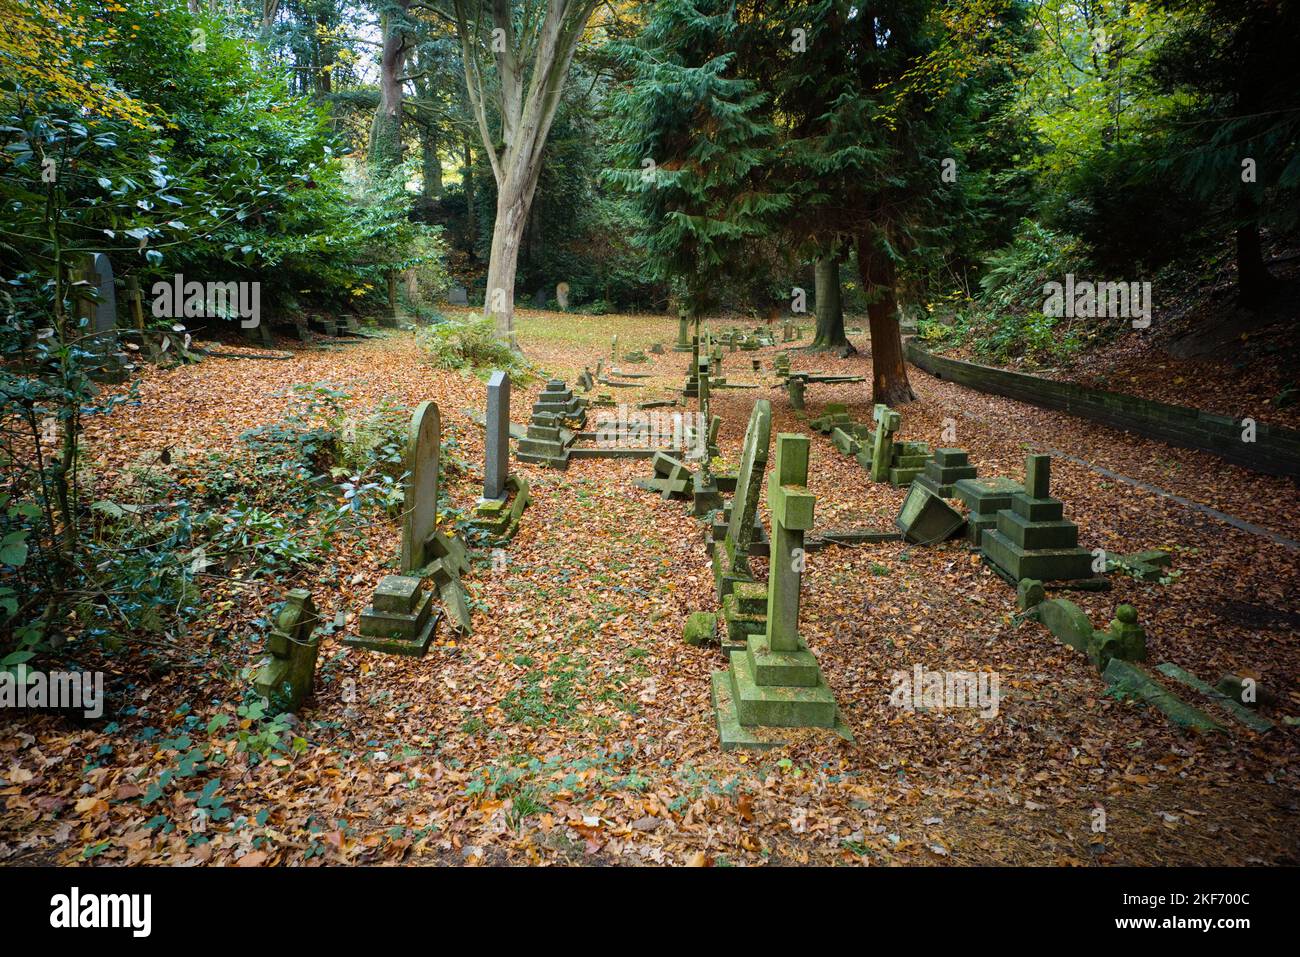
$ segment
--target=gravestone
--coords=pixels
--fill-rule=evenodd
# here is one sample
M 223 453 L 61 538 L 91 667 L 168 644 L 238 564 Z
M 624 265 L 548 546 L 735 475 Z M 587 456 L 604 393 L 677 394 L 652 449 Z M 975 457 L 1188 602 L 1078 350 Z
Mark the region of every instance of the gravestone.
M 1010 508 L 1012 495 L 1023 490 L 1021 483 L 1002 477 L 994 477 L 986 480 L 974 479 L 962 479 L 954 483 L 953 495 L 969 508 L 967 523 L 967 540 L 969 544 L 978 547 L 984 530 L 996 527 L 998 511 Z
M 831 402 L 825 405 L 822 415 L 810 421 L 809 425 L 815 430 L 824 434 L 828 434 L 837 426 L 852 424 L 852 419 L 843 403 Z
M 561 310 L 567 311 L 569 304 L 570 285 L 563 281 L 557 284 L 555 291 L 555 298 Z
M 570 448 L 577 435 L 565 425 L 569 422 L 579 429 L 586 423 L 586 408 L 583 400 L 573 395 L 562 380 L 551 379 L 533 406 L 532 416 L 525 436 L 519 440 L 515 456 L 521 461 L 567 470 Z
M 466 287 L 459 284 L 453 284 L 448 291 L 448 304 L 455 306 L 468 306 L 468 296 Z
M 403 573 L 415 572 L 424 567 L 433 557 L 428 548 L 436 530 L 440 444 L 440 416 L 437 404 L 429 399 L 417 406 L 409 429 L 406 456 L 407 477 L 404 494 L 404 516 L 400 560 L 400 568 Z
M 310 593 L 303 588 L 289 591 L 283 607 L 273 622 L 268 644 L 270 655 L 254 678 L 254 690 L 262 697 L 279 702 L 290 712 L 296 712 L 312 690 L 320 640 L 315 631 L 319 618 Z
M 689 326 L 691 319 L 689 311 L 686 307 L 679 308 L 678 317 L 679 324 L 677 341 L 674 347 L 674 351 L 683 352 L 691 350 L 691 346 Z
M 722 748 L 767 748 L 786 743 L 782 728 L 826 728 L 852 740 L 816 659 L 799 633 L 799 609 L 805 532 L 812 528 L 815 498 L 807 489 L 810 442 L 805 435 L 782 434 L 777 437 L 777 452 L 768 484 L 768 505 L 772 520 L 772 538 L 765 633 L 747 636 L 745 649 L 730 652 L 728 668 L 712 675 L 712 696 Z
M 612 337 L 611 348 L 611 358 L 613 362 L 618 362 L 620 359 L 619 344 L 619 338 L 617 334 Z
M 712 561 L 716 589 L 719 601 L 723 600 L 737 581 L 753 581 L 749 560 L 751 544 L 755 541 L 758 503 L 771 439 L 771 406 L 768 400 L 760 399 L 755 402 L 746 431 L 737 477 L 735 494 L 731 503 L 726 532 L 722 540 L 713 544 Z
M 345 645 L 382 653 L 422 657 L 430 647 L 441 613 L 434 615 L 432 611 L 432 595 L 422 590 L 420 577 L 389 574 L 381 580 L 374 593 L 372 603 L 364 608 L 360 616 L 359 635 L 344 638 Z
M 1013 583 L 1025 578 L 1033 578 L 1043 581 L 1081 580 L 1093 577 L 1091 553 L 1078 547 L 1078 526 L 1063 518 L 1063 503 L 1050 496 L 1050 455 L 1029 455 L 1026 460 L 1025 490 L 1012 495 L 1011 508 L 998 511 L 996 527 L 982 531 L 980 544 L 981 552 L 986 561 Z
M 805 409 L 805 384 L 803 379 L 799 377 L 791 377 L 786 380 L 786 385 L 791 408 L 797 411 L 801 411 Z
M 650 352 L 655 355 L 663 355 L 665 352 L 663 345 L 656 341 L 651 347 Z
M 95 336 L 94 345 L 97 351 L 106 351 L 116 344 L 117 316 L 116 299 L 113 270 L 107 255 L 95 252 L 88 257 L 86 278 L 94 284 L 99 300 L 93 304 L 89 312 L 90 324 L 87 334 Z
M 546 309 L 549 302 L 549 287 L 543 286 L 537 290 L 533 298 L 535 307 L 539 309 Z
M 505 492 L 505 483 L 508 472 L 510 393 L 510 378 L 504 371 L 497 370 L 492 373 L 487 385 L 487 401 L 486 422 L 484 499 L 503 499 Z
M 967 453 L 961 449 L 947 448 L 936 449 L 933 458 L 925 463 L 923 473 L 914 480 L 923 485 L 940 498 L 954 498 L 954 486 L 958 481 L 977 478 L 977 470 L 969 464 Z
M 895 522 L 897 528 L 902 532 L 906 541 L 927 545 L 936 544 L 958 533 L 965 524 L 965 519 L 939 496 L 918 481 L 914 481 L 910 486 Z
M 659 492 L 664 500 L 674 497 L 689 497 L 693 489 L 695 476 L 690 468 L 676 456 L 661 451 L 655 453 L 651 462 L 655 473 L 655 478 L 633 480 L 634 486 L 648 490 Z
M 879 482 L 887 480 L 893 449 L 893 435 L 901 427 L 901 415 L 882 404 L 874 406 L 873 417 L 876 427 L 872 449 L 870 472 L 871 480 Z
M 920 475 L 931 456 L 927 443 L 895 440 L 895 434 L 901 426 L 901 414 L 882 404 L 877 404 L 872 412 L 876 426 L 869 444 L 864 444 L 857 454 L 857 462 L 868 470 L 873 481 L 887 482 L 896 487 L 907 486 Z

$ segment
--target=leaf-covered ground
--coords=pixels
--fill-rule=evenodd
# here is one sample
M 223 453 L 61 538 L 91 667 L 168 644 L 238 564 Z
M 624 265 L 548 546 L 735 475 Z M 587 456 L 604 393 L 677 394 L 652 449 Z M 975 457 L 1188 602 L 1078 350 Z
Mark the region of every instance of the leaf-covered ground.
M 0 724 L 0 863 L 435 863 L 1294 864 L 1298 859 L 1295 728 L 1201 739 L 1176 732 L 1146 708 L 1112 699 L 1088 662 L 1035 623 L 1015 623 L 1014 593 L 956 542 L 930 549 L 891 543 L 810 554 L 800 623 L 857 740 L 813 736 L 769 753 L 720 752 L 709 697 L 709 674 L 724 665 L 720 651 L 681 642 L 686 614 L 715 608 L 702 526 L 683 505 L 633 487 L 646 461 L 577 461 L 564 473 L 523 466 L 535 498 L 501 568 L 480 559 L 470 579 L 475 633 L 457 641 L 448 632 L 423 660 L 381 657 L 340 645 L 379 579 L 392 570 L 399 529 L 382 521 L 302 575 L 270 580 L 206 580 L 211 612 L 176 642 L 196 663 L 152 674 L 143 655 L 104 659 L 117 711 L 110 726 L 28 716 Z M 1137 606 L 1154 663 L 1172 659 L 1212 683 L 1223 671 L 1250 672 L 1283 695 L 1270 717 L 1297 713 L 1298 553 L 1068 459 L 1056 460 L 1052 480 L 1086 547 L 1123 552 L 1166 546 L 1182 576 L 1163 586 L 1118 577 L 1110 594 L 1071 594 L 1102 627 L 1121 600 Z M 292 362 L 212 359 L 195 366 L 144 373 L 139 403 L 91 427 L 90 448 L 102 481 L 164 447 L 178 459 L 236 445 L 240 432 L 281 416 L 290 385 L 339 382 L 362 411 L 388 397 L 407 405 L 438 400 L 446 438 L 472 467 L 450 481 L 450 506 L 470 508 L 481 486 L 482 434 L 467 413 L 484 408 L 483 382 L 427 366 L 407 333 L 358 345 L 298 349 Z M 1300 496 L 1294 482 L 1254 475 L 1212 459 L 910 373 L 920 401 L 905 407 L 902 437 L 967 448 L 982 475 L 1020 476 L 1027 450 L 1055 450 L 1291 536 Z M 262 658 L 266 611 L 292 586 L 310 587 L 326 619 L 343 612 L 345 629 L 323 639 L 315 695 L 293 730 L 306 749 L 254 762 L 231 734 L 247 683 L 239 673 Z M 614 332 L 627 349 L 674 341 L 676 322 L 655 316 L 592 317 L 524 312 L 519 338 L 531 361 L 568 381 L 607 353 Z M 827 401 L 843 401 L 864 422 L 871 407 L 864 385 L 809 386 L 807 412 L 794 413 L 769 373 L 776 349 L 726 354 L 724 374 L 761 387 L 715 393 L 723 453 L 735 461 L 752 401 L 771 398 L 777 431 L 801 431 Z M 818 527 L 891 527 L 904 491 L 873 483 L 823 435 L 811 433 Z M 1001 712 L 987 721 L 973 711 L 908 712 L 889 706 L 892 671 L 993 669 L 1001 676 Z M 656 373 L 639 388 L 610 390 L 620 402 L 673 396 L 683 383 L 688 355 L 671 352 L 629 369 Z M 869 374 L 869 360 L 794 352 L 794 368 Z M 201 746 L 206 759 L 161 789 L 157 780 Z M 541 382 L 514 393 L 513 420 L 524 423 Z M 1105 809 L 1105 832 L 1093 831 L 1096 807 Z

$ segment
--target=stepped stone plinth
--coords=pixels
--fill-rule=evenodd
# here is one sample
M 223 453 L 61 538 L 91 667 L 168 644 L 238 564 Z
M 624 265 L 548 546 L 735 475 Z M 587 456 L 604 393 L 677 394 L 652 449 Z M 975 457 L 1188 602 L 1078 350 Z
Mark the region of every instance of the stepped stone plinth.
M 370 604 L 361 613 L 358 636 L 345 638 L 343 644 L 383 653 L 422 657 L 427 651 L 436 629 L 437 618 L 431 614 L 432 594 L 423 591 L 419 577 L 390 575 L 383 578 L 377 587 Z
M 952 448 L 936 449 L 932 459 L 926 462 L 923 471 L 915 480 L 941 498 L 949 499 L 954 497 L 954 486 L 958 481 L 976 478 L 977 470 L 969 464 L 967 453 L 963 450 Z
M 1011 508 L 997 511 L 996 527 L 982 531 L 980 545 L 985 558 L 1014 583 L 1028 577 L 1044 581 L 1067 581 L 1093 577 L 1091 553 L 1078 547 L 1078 526 L 1063 518 L 1063 502 L 1050 496 L 1050 455 L 1029 455 L 1026 461 L 1026 478 L 1024 490 L 1011 495 Z

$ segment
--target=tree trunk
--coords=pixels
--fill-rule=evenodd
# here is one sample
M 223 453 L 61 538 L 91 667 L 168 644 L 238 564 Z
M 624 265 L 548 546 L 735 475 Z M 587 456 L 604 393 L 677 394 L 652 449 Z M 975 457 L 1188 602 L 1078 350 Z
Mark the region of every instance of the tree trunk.
M 1245 219 L 1240 221 L 1236 233 L 1236 253 L 1238 273 L 1238 297 L 1240 304 L 1249 309 L 1259 309 L 1266 303 L 1273 283 L 1273 278 L 1265 266 L 1258 221 L 1254 205 L 1250 199 L 1244 197 L 1237 200 L 1238 214 Z
M 426 200 L 435 201 L 441 200 L 443 195 L 443 182 L 441 161 L 438 154 L 438 129 L 435 123 L 430 122 L 423 127 L 421 140 L 423 181 L 422 194 Z
M 499 185 L 484 303 L 484 313 L 493 317 L 497 336 L 510 344 L 511 349 L 518 349 L 513 326 L 514 291 L 519 251 L 531 200 L 532 189 L 519 182 L 517 173 Z M 531 174 L 535 181 L 536 171 Z
M 813 349 L 835 349 L 847 346 L 852 349 L 845 333 L 839 259 L 832 249 L 817 258 L 815 265 L 816 334 L 812 345 Z
M 867 295 L 873 375 L 873 404 L 884 404 L 894 407 L 916 399 L 908 379 L 902 346 L 896 294 L 896 270 L 892 259 L 883 251 L 876 249 L 868 237 L 859 235 L 857 244 L 860 275 Z
M 403 91 L 401 76 L 408 52 L 406 32 L 400 29 L 397 14 L 388 13 L 383 16 L 382 25 L 383 40 L 381 56 L 380 99 L 371 127 L 368 152 L 369 164 L 378 171 L 388 172 L 400 165 L 403 157 L 401 130 Z M 395 0 L 404 11 L 412 0 Z
M 476 258 L 477 239 L 478 235 L 472 153 L 467 135 L 463 145 L 463 186 L 466 203 L 466 242 L 471 257 Z

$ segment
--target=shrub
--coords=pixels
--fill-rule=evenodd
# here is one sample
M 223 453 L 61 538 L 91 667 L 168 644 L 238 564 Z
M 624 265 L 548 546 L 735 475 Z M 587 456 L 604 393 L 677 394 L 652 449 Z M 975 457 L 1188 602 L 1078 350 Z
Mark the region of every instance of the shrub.
M 496 337 L 493 321 L 490 317 L 472 317 L 449 319 L 422 329 L 417 335 L 417 341 L 437 368 L 452 370 L 500 369 L 508 372 L 513 380 L 525 380 L 531 371 L 527 363 L 504 342 Z

